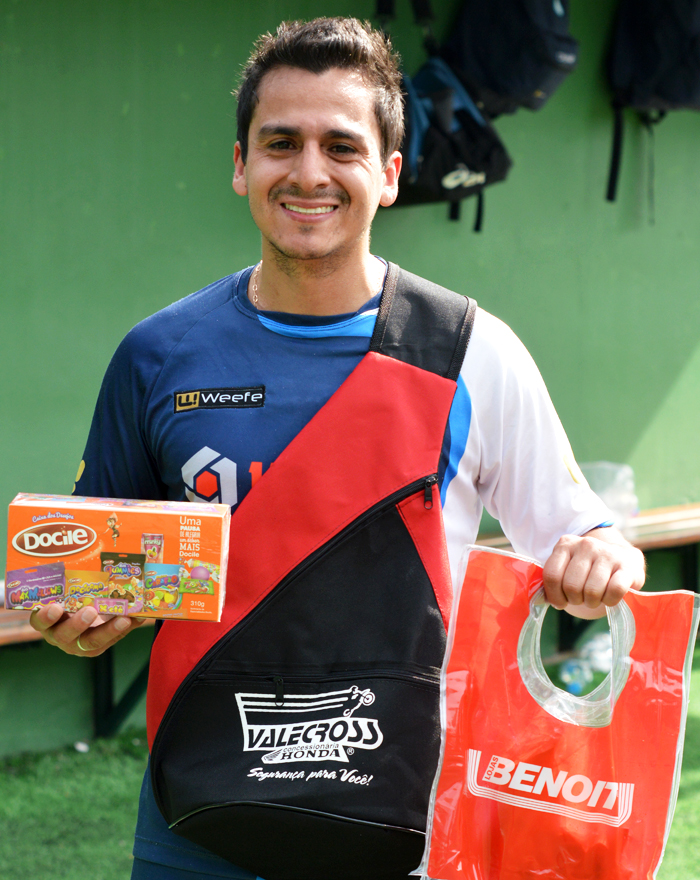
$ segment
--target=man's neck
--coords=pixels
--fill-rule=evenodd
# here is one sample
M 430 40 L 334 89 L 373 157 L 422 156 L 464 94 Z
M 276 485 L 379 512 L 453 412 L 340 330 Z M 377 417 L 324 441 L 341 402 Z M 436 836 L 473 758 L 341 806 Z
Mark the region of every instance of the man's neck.
M 328 316 L 355 312 L 381 289 L 385 268 L 383 263 L 368 253 L 358 260 L 348 260 L 339 265 L 321 265 L 321 261 L 280 261 L 263 249 L 263 263 L 254 272 L 249 283 L 248 296 L 254 302 L 253 286 L 259 299 L 256 304 L 259 309 L 297 314 Z

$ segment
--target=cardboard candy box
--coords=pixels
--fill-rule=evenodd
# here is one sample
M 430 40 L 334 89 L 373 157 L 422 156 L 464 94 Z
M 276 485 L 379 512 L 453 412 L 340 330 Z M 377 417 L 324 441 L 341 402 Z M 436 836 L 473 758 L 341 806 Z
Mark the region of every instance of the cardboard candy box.
M 5 607 L 25 610 L 56 601 L 72 613 L 92 604 L 101 614 L 154 618 L 219 621 L 224 603 L 230 518 L 230 507 L 220 504 L 95 498 L 52 495 L 18 494 L 9 506 Z

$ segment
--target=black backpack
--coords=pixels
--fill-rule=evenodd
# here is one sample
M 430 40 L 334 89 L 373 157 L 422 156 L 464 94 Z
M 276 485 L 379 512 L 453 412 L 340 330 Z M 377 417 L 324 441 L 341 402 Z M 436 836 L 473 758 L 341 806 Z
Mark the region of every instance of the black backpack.
M 442 48 L 442 56 L 457 73 L 481 108 L 491 119 L 503 113 L 513 113 L 521 106 L 535 111 L 542 106 L 577 64 L 578 44 L 569 32 L 568 0 L 463 0 L 451 35 Z
M 615 201 L 622 152 L 623 134 L 623 107 L 633 108 L 651 136 L 655 125 L 672 109 L 700 109 L 700 0 L 620 0 L 608 58 L 608 80 L 613 93 L 614 129 L 610 170 L 607 191 L 607 200 Z M 650 206 L 653 210 L 653 191 L 650 187 Z
M 429 0 L 411 0 L 416 21 L 424 29 L 426 49 L 431 57 L 413 77 L 403 74 L 406 131 L 401 148 L 403 163 L 396 206 L 441 202 L 447 202 L 449 206 L 448 217 L 453 220 L 459 220 L 461 200 L 472 195 L 478 196 L 474 231 L 481 231 L 483 219 L 483 190 L 486 186 L 505 179 L 512 162 L 496 131 L 476 105 L 458 78 L 445 62 L 437 56 L 438 48 L 430 32 L 430 22 L 433 16 Z M 378 0 L 377 15 L 384 25 L 393 15 L 394 0 Z

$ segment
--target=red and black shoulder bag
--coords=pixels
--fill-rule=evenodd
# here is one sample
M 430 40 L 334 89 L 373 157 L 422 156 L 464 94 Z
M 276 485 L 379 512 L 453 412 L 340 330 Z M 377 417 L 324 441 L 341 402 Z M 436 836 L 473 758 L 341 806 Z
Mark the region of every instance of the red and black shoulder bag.
M 347 379 L 256 484 L 232 517 L 226 603 L 222 623 L 165 622 L 153 645 L 148 704 L 152 783 L 157 803 L 171 830 L 267 880 L 399 880 L 418 866 L 423 852 L 428 801 L 440 751 L 439 680 L 452 594 L 438 483 L 439 463 L 447 422 L 475 311 L 475 303 L 390 265 L 370 350 Z

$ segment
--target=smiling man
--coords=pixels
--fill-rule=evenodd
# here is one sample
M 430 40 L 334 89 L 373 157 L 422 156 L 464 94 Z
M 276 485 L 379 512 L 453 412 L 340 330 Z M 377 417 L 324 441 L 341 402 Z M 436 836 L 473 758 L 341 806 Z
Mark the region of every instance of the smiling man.
M 356 311 L 381 287 L 385 266 L 368 252 L 371 222 L 379 204 L 389 205 L 395 200 L 401 160 L 398 151 L 383 157 L 371 95 L 360 73 L 334 68 L 318 73 L 280 67 L 269 72 L 259 87 L 258 101 L 245 146 L 238 142 L 234 150 L 235 172 L 233 184 L 236 193 L 248 196 L 251 214 L 262 235 L 262 262 L 252 278 L 258 308 L 283 312 L 323 315 Z
M 483 506 L 499 518 L 515 549 L 544 563 L 546 595 L 553 606 L 596 617 L 644 581 L 643 557 L 610 526 L 609 513 L 582 479 L 540 376 L 526 351 L 508 328 L 465 298 L 404 272 L 369 252 L 374 212 L 396 199 L 403 128 L 399 70 L 386 37 L 353 19 L 288 23 L 258 40 L 239 87 L 233 189 L 247 200 L 262 241 L 262 260 L 187 297 L 135 327 L 121 344 L 105 376 L 76 488 L 78 495 L 218 501 L 232 506 L 231 559 L 222 624 L 164 623 L 153 644 L 148 712 L 151 765 L 142 789 L 132 877 L 169 880 L 217 877 L 275 880 L 400 880 L 417 867 L 422 852 L 428 800 L 439 749 L 438 673 L 461 551 L 475 539 Z M 72 654 L 96 657 L 138 622 L 99 619 L 92 608 L 71 616 L 52 605 L 33 614 L 33 624 L 49 642 Z
M 234 148 L 234 191 L 248 197 L 252 218 L 262 234 L 262 261 L 253 275 L 254 303 L 265 310 L 314 315 L 356 312 L 382 287 L 385 265 L 369 254 L 371 223 L 379 205 L 390 206 L 396 198 L 401 157 L 397 150 L 401 128 L 400 107 L 393 106 L 379 118 L 378 103 L 389 104 L 386 82 L 379 84 L 380 73 L 363 65 L 358 57 L 345 67 L 328 66 L 328 58 L 316 62 L 314 71 L 280 63 L 278 53 L 267 53 L 251 64 L 239 92 L 239 139 Z M 398 88 L 397 72 L 389 66 L 389 55 L 381 72 Z M 383 138 L 380 132 L 381 123 L 387 130 Z M 366 39 L 379 42 L 376 34 Z

